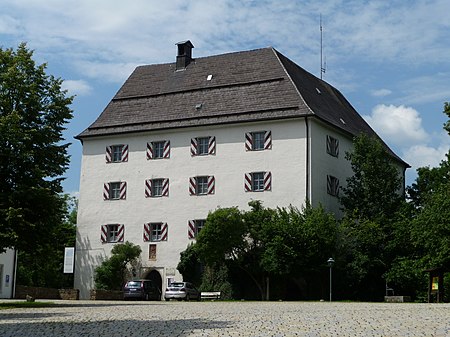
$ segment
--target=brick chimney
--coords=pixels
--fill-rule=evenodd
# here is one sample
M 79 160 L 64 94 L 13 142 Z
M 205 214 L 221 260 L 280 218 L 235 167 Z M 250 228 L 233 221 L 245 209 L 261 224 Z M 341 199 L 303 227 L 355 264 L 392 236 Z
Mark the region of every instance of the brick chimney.
M 176 68 L 176 70 L 182 70 L 186 68 L 190 63 L 192 60 L 192 48 L 195 48 L 189 40 L 181 42 L 177 43 L 176 42 L 177 47 Z

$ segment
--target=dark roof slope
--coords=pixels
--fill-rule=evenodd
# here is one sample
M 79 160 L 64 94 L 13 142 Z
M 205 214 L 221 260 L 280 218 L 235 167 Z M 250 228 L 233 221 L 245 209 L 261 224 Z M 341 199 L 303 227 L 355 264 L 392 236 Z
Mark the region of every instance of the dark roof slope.
M 79 139 L 96 136 L 184 127 L 299 117 L 312 115 L 354 136 L 362 132 L 372 135 L 376 134 L 337 89 L 309 73 L 271 47 L 249 51 L 231 53 L 194 59 L 184 70 L 175 70 L 175 63 L 142 66 L 137 67 L 95 122 L 79 135 Z M 208 74 L 213 77 L 208 80 Z

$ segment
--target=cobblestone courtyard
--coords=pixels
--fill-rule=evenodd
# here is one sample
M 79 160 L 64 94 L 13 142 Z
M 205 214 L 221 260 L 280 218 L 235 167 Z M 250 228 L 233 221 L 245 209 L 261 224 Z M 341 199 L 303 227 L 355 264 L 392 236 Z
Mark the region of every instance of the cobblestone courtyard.
M 0 310 L 0 337 L 45 336 L 213 336 L 306 336 L 310 337 L 327 336 L 450 336 L 450 304 L 410 304 L 301 302 L 134 302 L 112 301 L 56 301 L 57 306 L 49 308 L 36 308 Z

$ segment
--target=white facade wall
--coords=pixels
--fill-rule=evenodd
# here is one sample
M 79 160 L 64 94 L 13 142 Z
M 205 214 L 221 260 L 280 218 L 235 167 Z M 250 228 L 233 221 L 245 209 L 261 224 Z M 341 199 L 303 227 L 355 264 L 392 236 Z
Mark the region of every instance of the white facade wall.
M 330 175 L 337 178 L 341 187 L 346 187 L 346 178 L 353 175 L 351 165 L 349 161 L 345 159 L 346 152 L 351 152 L 353 148 L 352 138 L 338 131 L 337 129 L 316 120 L 309 120 L 310 152 L 311 163 L 310 167 L 311 195 L 311 203 L 316 208 L 320 203 L 327 211 L 332 212 L 338 217 L 342 216 L 341 208 L 338 198 L 327 193 L 327 176 Z M 331 136 L 339 141 L 339 153 L 337 157 L 330 155 L 327 151 L 327 136 Z
M 75 288 L 80 289 L 80 298 L 88 298 L 90 289 L 94 287 L 94 270 L 110 252 L 114 244 L 100 242 L 101 224 L 125 224 L 124 240 L 142 245 L 142 266 L 156 269 L 160 272 L 164 286 L 167 277 L 181 278 L 176 269 L 181 253 L 191 241 L 188 237 L 188 220 L 206 219 L 208 213 L 219 207 L 237 206 L 241 209 L 248 209 L 249 200 L 262 200 L 265 207 L 287 206 L 291 204 L 298 207 L 304 204 L 306 196 L 306 125 L 304 119 L 184 129 L 143 134 L 84 139 L 79 200 L 75 271 Z M 143 225 L 149 222 L 162 222 L 168 224 L 168 239 L 157 243 L 157 257 L 155 261 L 149 261 L 149 242 L 143 242 Z M 244 173 L 270 171 L 272 175 L 271 191 L 257 192 L 244 192 Z M 259 151 L 245 151 L 245 133 L 253 131 L 272 131 L 272 149 Z M 215 135 L 217 144 L 215 155 L 192 157 L 190 151 L 190 138 Z M 189 177 L 213 175 L 215 179 L 215 193 L 211 195 L 193 196 L 189 195 Z M 169 178 L 169 197 L 145 198 L 145 179 Z M 160 159 L 146 160 L 146 142 L 170 140 L 170 159 Z M 103 200 L 103 183 L 126 180 L 127 184 L 126 200 Z M 129 144 L 129 157 L 127 162 L 117 163 L 105 163 L 105 147 L 117 144 Z
M 15 251 L 11 249 L 7 249 L 5 253 L 0 254 L 0 298 L 4 299 L 8 299 L 13 298 L 14 293 L 15 281 Z

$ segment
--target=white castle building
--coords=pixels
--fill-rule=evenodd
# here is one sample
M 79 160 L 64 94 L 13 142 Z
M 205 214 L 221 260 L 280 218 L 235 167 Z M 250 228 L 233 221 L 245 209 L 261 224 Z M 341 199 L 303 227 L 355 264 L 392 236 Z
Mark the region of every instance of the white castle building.
M 168 281 L 183 279 L 176 269 L 182 251 L 193 241 L 204 224 L 208 213 L 219 207 L 235 206 L 247 210 L 249 200 L 262 200 L 264 207 L 293 206 L 301 207 L 308 198 L 313 206 L 321 204 L 329 211 L 339 214 L 338 191 L 352 173 L 349 162 L 345 158 L 345 152 L 352 150 L 352 138 L 359 133 L 376 134 L 338 90 L 304 70 L 273 48 L 268 48 L 193 59 L 191 41 L 177 43 L 177 62 L 137 67 L 95 122 L 77 137 L 83 144 L 75 265 L 75 288 L 80 289 L 80 298 L 88 298 L 90 289 L 94 288 L 94 269 L 109 255 L 113 246 L 128 241 L 142 246 L 141 269 L 137 271 L 139 277 L 153 279 L 164 290 Z M 407 164 L 389 150 L 404 175 Z

